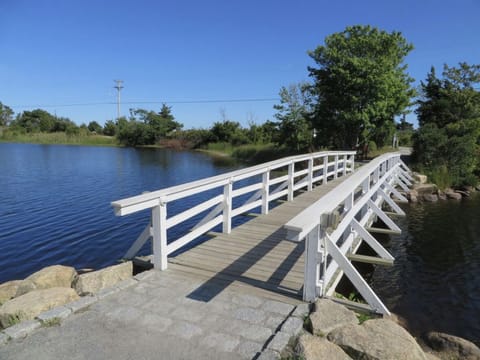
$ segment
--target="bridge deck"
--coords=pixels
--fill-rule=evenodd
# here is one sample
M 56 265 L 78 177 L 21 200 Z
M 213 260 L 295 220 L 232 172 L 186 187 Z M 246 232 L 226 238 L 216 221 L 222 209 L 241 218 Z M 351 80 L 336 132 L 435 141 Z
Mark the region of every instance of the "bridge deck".
M 313 191 L 304 193 L 296 197 L 290 202 L 286 202 L 273 209 L 266 215 L 261 215 L 233 229 L 230 234 L 218 234 L 211 239 L 175 257 L 169 258 L 169 269 L 203 277 L 206 281 L 205 286 L 212 284 L 224 286 L 249 286 L 248 293 L 259 291 L 273 298 L 280 298 L 284 301 L 294 303 L 301 301 L 304 276 L 304 242 L 296 243 L 286 240 L 286 231 L 282 226 L 307 207 L 315 202 L 349 176 L 342 176 L 323 185 L 316 186 Z

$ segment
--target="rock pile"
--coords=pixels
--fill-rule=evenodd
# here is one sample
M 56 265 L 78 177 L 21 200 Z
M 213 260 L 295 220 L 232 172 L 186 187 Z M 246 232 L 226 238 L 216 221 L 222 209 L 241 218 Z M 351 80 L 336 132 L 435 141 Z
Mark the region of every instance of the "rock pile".
M 132 262 L 126 262 L 108 268 L 79 275 L 74 268 L 60 265 L 50 266 L 42 269 L 23 280 L 10 281 L 0 285 L 0 328 L 6 328 L 22 321 L 34 319 L 42 313 L 54 308 L 77 300 L 82 296 L 92 294 L 133 276 Z

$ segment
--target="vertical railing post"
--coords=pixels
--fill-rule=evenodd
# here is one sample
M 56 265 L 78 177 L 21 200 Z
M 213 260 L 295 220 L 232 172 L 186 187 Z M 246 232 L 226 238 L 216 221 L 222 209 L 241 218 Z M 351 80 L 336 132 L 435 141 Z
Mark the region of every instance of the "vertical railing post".
M 350 167 L 350 171 L 353 172 L 354 172 L 355 166 L 355 155 L 350 155 L 350 160 L 351 158 L 350 163 L 351 161 Z
M 268 214 L 269 210 L 269 193 L 270 173 L 270 169 L 266 169 L 268 170 L 262 175 L 262 203 L 261 210 L 262 214 Z
M 334 178 L 335 180 L 338 176 L 338 155 L 335 155 L 335 156 L 334 160 L 335 158 L 334 171 Z
M 166 204 L 161 202 L 160 205 L 156 206 L 152 208 L 152 216 L 153 238 L 153 261 L 154 267 L 158 269 L 163 270 L 167 269 L 167 234 L 166 223 L 167 211 Z
M 328 165 L 328 154 L 324 156 L 323 161 L 323 179 L 322 183 L 325 184 L 327 183 Z
M 295 163 L 292 161 L 288 166 L 288 196 L 287 200 L 290 201 L 292 201 L 294 197 L 294 179 Z
M 232 193 L 233 185 L 232 180 L 228 180 L 230 181 L 225 185 L 224 186 L 224 197 L 223 220 L 223 227 L 222 229 L 223 233 L 230 233 L 231 231 L 231 226 L 232 200 Z
M 312 156 L 308 161 L 308 175 L 307 179 L 308 183 L 308 191 L 312 191 L 313 189 L 313 170 L 314 160 Z
M 347 155 L 344 155 L 343 158 L 343 175 L 344 177 L 347 173 Z
M 318 224 L 306 237 L 305 252 L 306 250 L 305 259 L 304 284 L 303 291 L 303 300 L 307 302 L 312 302 L 316 299 L 319 294 L 317 290 L 317 282 L 320 276 L 319 248 L 319 236 L 320 227 Z

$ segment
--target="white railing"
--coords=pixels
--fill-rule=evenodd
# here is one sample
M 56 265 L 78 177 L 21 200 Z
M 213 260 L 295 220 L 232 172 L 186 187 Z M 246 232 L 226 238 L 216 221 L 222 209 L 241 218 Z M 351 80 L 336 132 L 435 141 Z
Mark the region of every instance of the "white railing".
M 311 301 L 320 296 L 331 296 L 344 273 L 370 306 L 377 312 L 386 314 L 390 312 L 350 262 L 349 255 L 355 254 L 363 240 L 382 258 L 387 262 L 395 260 L 370 233 L 373 229 L 369 228 L 376 218 L 380 218 L 392 232 L 400 232 L 399 228 L 382 209 L 382 204 L 386 203 L 395 214 L 404 215 L 402 209 L 392 200 L 391 195 L 402 201 L 407 201 L 403 195 L 397 190 L 396 185 L 407 191 L 412 180 L 407 166 L 401 161 L 399 152 L 380 156 L 360 168 L 347 179 L 324 196 L 320 200 L 303 211 L 285 225 L 288 240 L 306 241 L 304 290 L 303 296 L 305 301 Z
M 340 151 L 338 152 L 321 152 L 289 157 L 255 166 L 204 179 L 112 202 L 116 216 L 123 216 L 147 209 L 151 209 L 151 221 L 126 253 L 124 258 L 132 258 L 151 237 L 153 242 L 153 261 L 155 268 L 167 269 L 167 256 L 221 224 L 224 233 L 230 233 L 232 226 L 232 218 L 246 213 L 256 208 L 261 208 L 261 214 L 269 213 L 270 203 L 284 197 L 291 202 L 298 190 L 312 191 L 314 184 L 325 183 L 330 179 L 353 172 L 355 151 Z M 203 198 L 201 202 L 188 209 L 167 217 L 167 206 L 171 203 L 198 195 Z M 198 215 L 209 211 L 206 215 L 192 227 L 190 231 L 176 239 L 167 239 L 167 230 L 189 220 L 197 219 Z M 238 204 L 247 195 L 247 200 Z

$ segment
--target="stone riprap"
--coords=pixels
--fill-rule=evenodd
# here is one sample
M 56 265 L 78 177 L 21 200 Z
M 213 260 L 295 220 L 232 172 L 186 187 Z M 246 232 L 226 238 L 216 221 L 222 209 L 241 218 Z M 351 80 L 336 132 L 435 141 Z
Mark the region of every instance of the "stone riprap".
M 98 295 L 87 296 L 41 315 L 26 328 L 19 329 L 15 334 L 15 338 L 5 343 L 6 330 L 1 334 L 0 359 L 37 359 L 66 358 L 71 359 L 104 358 L 127 359 L 138 358 L 192 359 L 279 359 L 281 352 L 291 338 L 301 331 L 301 324 L 308 307 L 302 306 L 297 309 L 294 305 L 266 298 L 260 293 L 253 295 L 242 292 L 240 287 L 228 287 L 220 283 L 212 283 L 168 270 L 163 272 L 151 271 L 139 275 L 131 280 L 117 284 L 102 298 Z M 49 320 L 68 316 L 57 326 L 44 325 Z
M 107 288 L 112 287 L 116 284 L 132 277 L 133 270 L 133 266 L 131 261 L 112 266 L 96 271 L 86 273 L 79 275 L 75 283 L 75 289 L 79 295 L 84 295 L 93 294 Z
M 28 277 L 19 284 L 15 298 L 18 297 L 31 291 L 59 287 L 63 287 L 70 288 L 77 274 L 75 268 L 61 265 L 54 265 L 52 266 L 46 267 L 36 272 Z

